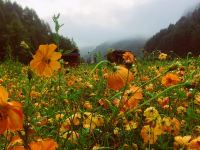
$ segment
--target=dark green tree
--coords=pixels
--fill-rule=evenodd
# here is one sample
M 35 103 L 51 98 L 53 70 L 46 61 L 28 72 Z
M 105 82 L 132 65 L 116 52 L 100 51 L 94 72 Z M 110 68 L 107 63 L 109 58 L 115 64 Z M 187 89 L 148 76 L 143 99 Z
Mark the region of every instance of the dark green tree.
M 21 41 L 24 41 L 31 47 L 32 53 L 36 53 L 35 52 L 40 44 L 46 44 L 51 43 L 53 42 L 54 34 L 51 30 L 49 25 L 38 17 L 36 13 L 33 9 L 29 9 L 28 7 L 24 8 L 24 9 L 15 2 L 13 3 L 9 1 L 4 1 L 0 0 L 0 59 L 3 60 L 8 57 L 12 57 L 13 59 L 17 59 L 22 62 L 24 63 L 28 63 L 30 61 L 31 57 L 20 45 Z M 67 51 L 77 49 L 76 43 L 72 40 L 66 37 L 60 36 L 60 46 L 59 48 L 64 50 Z
M 149 51 L 160 50 L 163 52 L 168 53 L 172 51 L 177 55 L 182 57 L 187 56 L 188 52 L 192 52 L 193 56 L 197 56 L 200 55 L 200 6 L 198 6 L 193 12 L 189 13 L 185 16 L 181 17 L 177 23 L 173 25 L 174 24 L 169 25 L 169 27 L 160 31 L 160 32 L 155 35 L 150 39 L 147 42 L 145 46 L 145 50 Z

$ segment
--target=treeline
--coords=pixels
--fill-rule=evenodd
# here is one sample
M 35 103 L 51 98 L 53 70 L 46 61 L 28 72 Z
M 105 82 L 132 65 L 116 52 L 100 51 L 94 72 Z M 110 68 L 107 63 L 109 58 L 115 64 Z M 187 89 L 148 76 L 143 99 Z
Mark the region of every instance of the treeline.
M 156 50 L 160 50 L 163 52 L 168 53 L 172 52 L 179 56 L 183 57 L 187 55 L 190 51 L 193 55 L 194 56 L 198 56 L 200 53 L 200 6 L 199 6 L 192 12 L 187 14 L 187 15 L 182 17 L 176 24 L 172 24 L 167 28 L 162 30 L 151 38 L 152 39 L 148 40 L 145 46 L 145 49 L 150 52 Z
M 43 44 L 52 43 L 55 35 L 51 30 L 49 25 L 39 18 L 36 13 L 33 9 L 25 8 L 24 9 L 16 3 L 15 2 L 13 3 L 9 1 L 4 1 L 0 0 L 0 60 L 4 60 L 8 57 L 11 57 L 20 61 L 24 63 L 27 63 L 31 58 L 31 56 L 27 54 L 24 50 L 20 45 L 21 41 L 24 41 L 30 46 L 33 53 L 37 49 L 40 44 Z M 64 50 L 68 50 L 77 49 L 76 43 L 72 40 L 68 38 L 61 36 L 60 37 L 60 48 Z

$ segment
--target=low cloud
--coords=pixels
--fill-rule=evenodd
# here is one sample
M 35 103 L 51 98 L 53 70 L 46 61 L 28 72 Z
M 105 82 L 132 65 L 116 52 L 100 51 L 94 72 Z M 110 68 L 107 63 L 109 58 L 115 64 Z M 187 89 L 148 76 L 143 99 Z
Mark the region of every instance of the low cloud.
M 35 0 L 17 0 L 17 2 L 24 7 L 27 6 L 34 9 L 41 18 L 48 22 L 53 30 L 53 22 L 51 18 L 54 14 L 61 13 L 60 22 L 64 24 L 60 32 L 63 35 L 74 39 L 79 47 L 91 46 L 95 46 L 105 41 L 117 40 L 131 37 L 142 36 L 149 37 L 157 32 L 161 29 L 167 27 L 171 23 L 175 23 L 189 8 L 193 7 L 199 3 L 199 0 L 179 0 L 175 1 L 171 0 L 108 0 L 41 0 L 43 1 Z

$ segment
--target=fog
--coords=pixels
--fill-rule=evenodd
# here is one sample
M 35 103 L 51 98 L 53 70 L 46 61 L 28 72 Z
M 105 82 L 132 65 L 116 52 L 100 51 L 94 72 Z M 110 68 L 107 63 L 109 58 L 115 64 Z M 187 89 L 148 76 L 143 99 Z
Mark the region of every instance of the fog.
M 198 0 L 132 0 L 41 0 L 14 0 L 19 4 L 24 7 L 28 6 L 29 8 L 33 8 L 41 19 L 42 19 L 49 23 L 53 31 L 54 29 L 54 25 L 52 19 L 53 14 L 61 13 L 60 22 L 61 23 L 65 24 L 60 31 L 60 34 L 69 38 L 73 38 L 77 45 L 80 49 L 84 49 L 84 47 L 94 47 L 106 41 L 112 41 L 130 38 L 141 37 L 147 38 L 151 36 L 157 32 L 161 29 L 167 27 L 171 23 L 175 23 L 182 15 L 186 13 L 191 9 L 195 7 L 200 1 Z

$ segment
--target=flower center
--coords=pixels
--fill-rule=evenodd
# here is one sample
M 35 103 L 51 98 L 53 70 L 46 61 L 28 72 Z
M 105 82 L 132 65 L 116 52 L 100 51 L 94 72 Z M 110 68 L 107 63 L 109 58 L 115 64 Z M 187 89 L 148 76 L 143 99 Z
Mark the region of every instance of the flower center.
M 48 58 L 45 57 L 42 59 L 42 63 L 43 62 L 47 64 L 49 64 L 51 60 Z
M 170 78 L 167 79 L 168 84 L 172 84 L 173 82 L 174 81 Z

